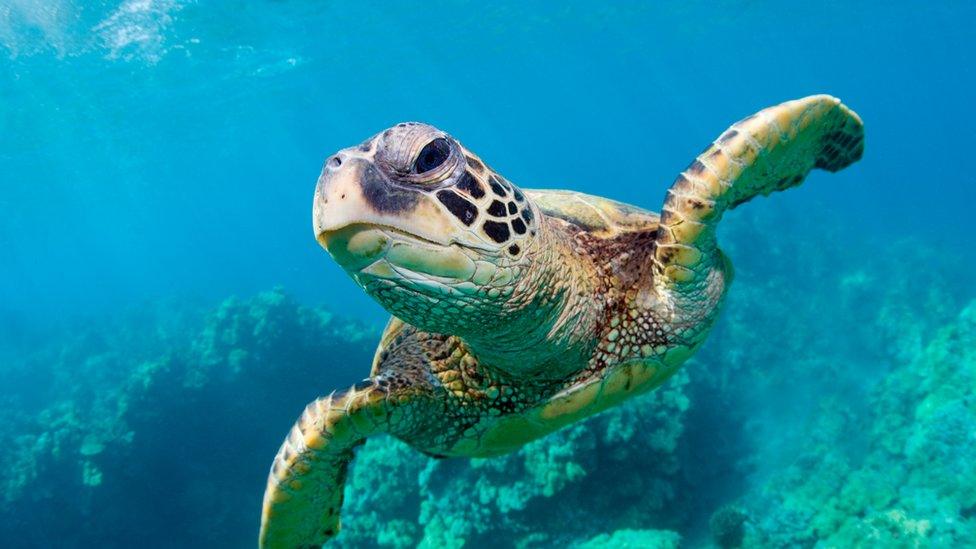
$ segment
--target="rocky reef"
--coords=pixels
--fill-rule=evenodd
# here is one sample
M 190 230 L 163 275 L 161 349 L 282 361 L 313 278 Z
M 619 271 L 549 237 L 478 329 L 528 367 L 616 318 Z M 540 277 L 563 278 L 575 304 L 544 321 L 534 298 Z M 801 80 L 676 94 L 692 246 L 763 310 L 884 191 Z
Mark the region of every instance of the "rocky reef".
M 778 472 L 759 490 L 747 499 L 753 521 L 746 541 L 752 546 L 809 546 L 819 542 L 828 547 L 844 547 L 862 544 L 889 547 L 976 547 L 976 328 L 976 300 L 968 305 L 954 322 L 940 329 L 923 350 L 884 378 L 870 394 L 867 413 L 857 414 L 853 405 L 838 398 L 825 401 L 805 430 L 810 435 L 793 464 Z
M 826 222 L 780 219 L 771 214 L 733 219 L 722 238 L 738 270 L 726 311 L 707 344 L 682 372 L 660 389 L 496 459 L 440 460 L 426 457 L 389 437 L 374 437 L 359 449 L 349 476 L 341 535 L 332 544 L 338 547 L 719 547 L 976 546 L 976 303 L 971 286 L 972 271 L 910 238 L 830 248 L 823 243 L 844 241 Z M 16 352 L 0 352 L 0 538 L 25 547 L 252 546 L 267 468 L 284 434 L 307 401 L 366 376 L 380 328 L 335 316 L 325 308 L 305 307 L 276 289 L 247 299 L 228 299 L 214 308 L 184 304 L 143 306 L 115 317 L 69 326 Z M 776 234 L 782 223 L 819 241 Z
M 529 444 L 513 454 L 493 459 L 439 460 L 424 457 L 390 438 L 369 439 L 354 463 L 346 499 L 348 503 L 343 534 L 336 544 L 346 547 L 386 545 L 393 547 L 441 547 L 486 546 L 549 547 L 555 544 L 571 544 L 605 532 L 642 525 L 674 523 L 673 510 L 675 475 L 680 471 L 676 453 L 689 403 L 684 391 L 689 376 L 683 372 L 661 390 L 642 396 L 627 404 Z
M 18 388 L 0 396 L 0 537 L 25 547 L 132 546 L 136 539 L 139 546 L 246 546 L 254 544 L 257 512 L 270 457 L 303 406 L 298 402 L 315 398 L 327 386 L 353 383 L 364 376 L 362 364 L 368 364 L 380 329 L 336 318 L 323 309 L 302 307 L 277 289 L 246 300 L 228 299 L 211 311 L 188 307 L 148 307 L 99 323 L 89 323 L 67 327 L 56 342 L 0 369 L 0 386 Z

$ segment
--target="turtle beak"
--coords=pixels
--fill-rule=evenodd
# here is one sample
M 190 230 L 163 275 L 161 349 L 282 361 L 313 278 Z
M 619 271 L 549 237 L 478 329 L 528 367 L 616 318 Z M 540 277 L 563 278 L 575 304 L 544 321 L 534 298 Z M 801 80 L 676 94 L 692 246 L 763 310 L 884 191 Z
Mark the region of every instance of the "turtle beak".
M 431 242 L 448 245 L 454 229 L 427 194 L 392 182 L 375 163 L 372 159 L 354 147 L 339 152 L 328 159 L 318 180 L 313 201 L 313 231 L 318 242 L 340 262 L 346 244 L 361 244 L 372 251 L 376 246 L 366 244 L 363 238 L 352 238 L 354 232 L 372 229 L 392 229 Z
M 368 224 L 369 214 L 372 210 L 363 196 L 361 181 L 369 164 L 367 160 L 353 156 L 348 149 L 335 154 L 327 160 L 318 181 L 313 201 L 313 230 L 317 240 L 343 268 L 355 272 L 372 263 L 382 255 L 388 244 L 387 239 L 379 229 Z
M 367 165 L 366 160 L 352 156 L 346 149 L 332 156 L 327 160 L 317 183 L 313 203 L 313 231 L 320 244 L 328 249 L 329 235 L 350 224 L 363 221 L 364 215 L 371 210 L 363 196 L 361 181 Z

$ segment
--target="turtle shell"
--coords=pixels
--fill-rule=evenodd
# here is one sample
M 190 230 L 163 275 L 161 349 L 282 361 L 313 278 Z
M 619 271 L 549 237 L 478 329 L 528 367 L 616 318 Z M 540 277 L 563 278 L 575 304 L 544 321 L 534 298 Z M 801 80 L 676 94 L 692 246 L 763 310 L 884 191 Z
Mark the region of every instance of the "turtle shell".
M 605 198 L 572 191 L 560 190 L 525 190 L 525 194 L 530 197 L 542 212 L 549 216 L 564 220 L 600 238 L 613 238 L 624 233 L 635 232 L 653 231 L 657 229 L 660 219 L 659 214 L 630 205 Z

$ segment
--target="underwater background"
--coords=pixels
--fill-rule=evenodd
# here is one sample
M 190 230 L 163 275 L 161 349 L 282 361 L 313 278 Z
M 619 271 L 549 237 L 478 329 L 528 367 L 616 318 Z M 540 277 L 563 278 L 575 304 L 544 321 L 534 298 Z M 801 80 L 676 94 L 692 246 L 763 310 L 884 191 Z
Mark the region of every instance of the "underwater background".
M 662 3 L 518 2 L 390 2 L 122 0 L 0 0 L 0 547 L 254 547 L 267 470 L 285 434 L 308 401 L 365 377 L 386 315 L 321 250 L 311 234 L 311 196 L 325 157 L 402 120 L 421 120 L 445 129 L 522 187 L 568 187 L 658 210 L 674 176 L 731 123 L 766 106 L 818 92 L 836 95 L 863 117 L 868 138 L 864 160 L 837 174 L 812 173 L 802 188 L 752 202 L 725 217 L 719 239 L 737 271 L 721 320 L 702 349 L 665 387 L 497 459 L 432 461 L 389 437 L 373 437 L 359 451 L 349 476 L 338 547 L 976 547 L 976 181 L 972 3 L 829 2 L 806 5 L 743 1 Z

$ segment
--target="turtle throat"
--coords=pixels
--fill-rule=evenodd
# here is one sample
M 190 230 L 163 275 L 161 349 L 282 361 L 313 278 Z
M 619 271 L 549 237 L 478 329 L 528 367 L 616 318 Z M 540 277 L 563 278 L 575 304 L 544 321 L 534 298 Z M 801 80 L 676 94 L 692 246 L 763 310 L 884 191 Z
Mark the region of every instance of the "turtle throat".
M 578 369 L 580 360 L 592 350 L 594 330 L 603 307 L 597 294 L 590 259 L 575 252 L 571 236 L 544 217 L 540 224 L 539 234 L 532 244 L 531 259 L 512 282 L 510 296 L 504 291 L 493 297 L 491 292 L 478 307 L 484 321 L 475 325 L 460 324 L 457 333 L 472 350 L 482 364 L 516 375 L 529 375 L 548 378 L 561 378 Z

